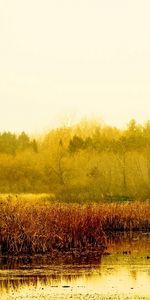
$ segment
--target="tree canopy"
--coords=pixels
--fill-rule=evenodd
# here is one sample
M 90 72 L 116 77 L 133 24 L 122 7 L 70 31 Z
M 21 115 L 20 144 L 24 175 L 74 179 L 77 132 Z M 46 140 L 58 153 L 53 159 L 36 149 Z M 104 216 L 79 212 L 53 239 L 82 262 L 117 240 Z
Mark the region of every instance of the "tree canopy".
M 125 129 L 119 129 L 114 127 L 95 124 L 81 123 L 75 126 L 69 127 L 64 127 L 51 130 L 46 134 L 41 137 L 33 138 L 24 132 L 17 134 L 9 132 L 4 132 L 0 133 L 0 193 L 9 192 L 29 192 L 38 193 L 42 192 L 53 193 L 57 198 L 68 199 L 68 201 L 76 200 L 81 201 L 89 200 L 99 201 L 104 198 L 125 197 L 133 199 L 145 199 L 150 198 L 150 120 L 143 125 L 137 124 L 135 120 L 131 120 Z

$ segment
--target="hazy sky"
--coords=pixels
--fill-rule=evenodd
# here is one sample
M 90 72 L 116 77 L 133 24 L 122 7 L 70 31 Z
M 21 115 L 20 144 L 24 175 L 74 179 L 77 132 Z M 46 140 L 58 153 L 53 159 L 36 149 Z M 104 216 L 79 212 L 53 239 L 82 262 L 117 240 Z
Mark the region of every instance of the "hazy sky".
M 56 124 L 63 115 L 73 115 L 73 120 L 77 120 L 84 116 L 98 115 L 108 123 L 119 126 L 125 125 L 131 118 L 136 118 L 138 122 L 143 122 L 150 118 L 150 0 L 42 0 L 0 0 L 0 130 L 8 130 L 17 131 L 24 130 L 32 132 L 41 131 Z

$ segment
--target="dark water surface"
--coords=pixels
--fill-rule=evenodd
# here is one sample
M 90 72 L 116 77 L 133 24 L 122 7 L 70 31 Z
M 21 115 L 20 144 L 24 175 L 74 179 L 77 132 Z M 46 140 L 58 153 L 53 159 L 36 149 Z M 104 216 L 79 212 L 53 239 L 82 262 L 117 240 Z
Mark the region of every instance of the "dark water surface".
M 79 257 L 76 253 L 72 256 L 53 258 L 47 256 L 21 257 L 0 257 L 0 300 L 14 300 L 37 299 L 41 300 L 60 299 L 132 299 L 150 299 L 150 233 L 129 233 L 127 234 L 116 234 L 108 236 L 108 247 L 104 254 L 94 253 L 90 253 L 85 257 Z

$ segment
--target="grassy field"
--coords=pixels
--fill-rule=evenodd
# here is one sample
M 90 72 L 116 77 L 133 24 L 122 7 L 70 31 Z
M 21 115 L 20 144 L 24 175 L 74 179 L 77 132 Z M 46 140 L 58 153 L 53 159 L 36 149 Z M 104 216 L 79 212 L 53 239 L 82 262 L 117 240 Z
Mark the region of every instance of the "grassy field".
M 107 245 L 107 232 L 125 231 L 150 230 L 150 203 L 148 202 L 119 203 L 99 204 L 73 204 L 59 203 L 45 194 L 37 196 L 35 195 L 18 195 L 14 196 L 4 195 L 0 196 L 0 248 L 1 254 L 21 254 L 50 253 L 59 252 L 64 253 L 77 250 L 79 255 L 85 251 L 93 250 L 103 251 Z

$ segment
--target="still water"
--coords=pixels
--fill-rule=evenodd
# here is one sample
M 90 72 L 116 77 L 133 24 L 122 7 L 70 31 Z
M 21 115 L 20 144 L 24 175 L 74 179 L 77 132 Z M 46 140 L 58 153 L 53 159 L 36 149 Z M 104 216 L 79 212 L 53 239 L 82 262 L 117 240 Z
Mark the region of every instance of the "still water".
M 54 260 L 47 256 L 21 257 L 0 257 L 0 300 L 28 300 L 33 299 L 37 300 L 70 299 L 146 299 L 150 299 L 150 233 L 131 233 L 129 234 L 116 234 L 108 237 L 108 247 L 103 255 L 97 254 L 91 254 L 86 257 L 80 258 L 58 258 Z

